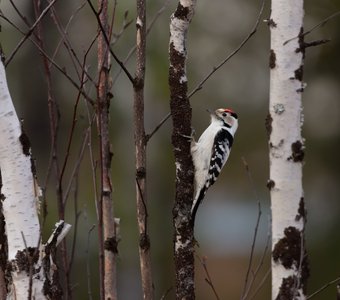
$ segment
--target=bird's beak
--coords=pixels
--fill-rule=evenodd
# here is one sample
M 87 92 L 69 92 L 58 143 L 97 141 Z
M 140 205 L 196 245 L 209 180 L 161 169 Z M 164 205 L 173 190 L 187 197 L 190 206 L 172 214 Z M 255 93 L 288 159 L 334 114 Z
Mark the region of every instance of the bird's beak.
M 210 109 L 206 109 L 207 112 L 212 115 L 216 113 L 214 111 Z

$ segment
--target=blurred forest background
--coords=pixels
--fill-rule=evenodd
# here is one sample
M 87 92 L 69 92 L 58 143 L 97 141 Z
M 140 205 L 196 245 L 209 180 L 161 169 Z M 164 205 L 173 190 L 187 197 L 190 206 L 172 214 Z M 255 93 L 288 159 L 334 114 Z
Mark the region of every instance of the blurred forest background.
M 261 21 L 270 17 L 270 5 L 268 1 L 257 32 L 240 52 L 218 71 L 191 100 L 193 111 L 193 126 L 198 137 L 210 121 L 206 108 L 230 107 L 238 113 L 240 124 L 229 161 L 218 181 L 208 193 L 196 219 L 197 256 L 207 258 L 208 268 L 216 289 L 222 299 L 238 299 L 242 293 L 258 211 L 257 201 L 261 201 L 262 213 L 255 253 L 255 263 L 259 261 L 265 247 L 270 229 L 270 199 L 266 184 L 268 177 L 268 148 L 264 121 L 268 111 L 269 79 L 268 59 L 270 38 L 267 24 Z M 306 41 L 329 38 L 331 42 L 321 46 L 307 49 L 304 77 L 307 86 L 303 95 L 304 111 L 304 124 L 303 135 L 306 139 L 306 154 L 304 170 L 305 201 L 308 211 L 306 236 L 311 268 L 308 290 L 309 294 L 340 275 L 340 242 L 339 235 L 340 217 L 340 129 L 340 16 L 306 36 Z M 121 299 L 141 299 L 141 292 L 135 203 L 134 148 L 132 125 L 133 90 L 125 75 L 121 74 L 113 86 L 111 108 L 111 138 L 114 155 L 112 163 L 114 191 L 115 216 L 121 218 L 118 271 L 118 293 Z M 216 65 L 240 44 L 254 25 L 260 8 L 260 1 L 215 0 L 197 2 L 196 12 L 188 35 L 188 78 L 190 91 Z M 174 160 L 170 141 L 171 125 L 170 119 L 153 137 L 148 146 L 148 180 L 149 214 L 152 261 L 156 298 L 160 298 L 174 283 L 172 248 L 172 208 L 174 196 Z M 19 116 L 24 119 L 24 127 L 31 141 L 33 153 L 37 161 L 38 180 L 42 186 L 45 181 L 50 151 L 50 140 L 46 81 L 41 58 L 36 48 L 28 39 L 7 67 L 9 87 Z M 88 293 L 88 282 L 94 299 L 98 298 L 98 263 L 96 230 L 90 230 L 96 219 L 89 154 L 87 150 L 83 160 L 78 181 L 78 196 L 68 199 L 66 221 L 74 225 L 78 213 L 78 225 L 67 238 L 71 248 L 73 233 L 77 234 L 72 277 L 75 299 L 85 299 Z M 159 16 L 148 37 L 147 45 L 146 94 L 145 112 L 147 133 L 151 131 L 169 111 L 168 62 L 169 18 L 178 1 L 168 1 L 165 11 Z M 69 1 L 59 0 L 54 7 L 63 25 L 68 26 L 67 35 L 74 51 L 81 59 L 97 32 L 97 22 L 87 3 L 80 0 Z M 53 69 L 53 93 L 60 107 L 61 116 L 58 142 L 59 156 L 64 159 L 77 91 L 58 70 Z M 135 2 L 131 0 L 117 1 L 114 32 L 118 34 L 124 23 L 124 16 L 127 11 L 126 21 L 132 21 L 113 46 L 115 53 L 123 60 L 135 43 Z M 340 9 L 340 2 L 334 0 L 316 1 L 305 1 L 305 31 Z M 72 144 L 65 185 L 78 157 L 84 132 L 88 126 L 87 111 L 82 101 L 78 111 L 75 139 Z M 1 44 L 7 57 L 24 36 L 2 19 Z M 55 178 L 51 178 L 46 190 L 48 214 L 44 229 L 46 238 L 57 218 L 55 187 Z M 61 39 L 60 33 L 48 14 L 42 21 L 47 52 L 52 55 Z M 196 299 L 215 299 L 211 290 L 205 280 L 204 269 L 197 259 Z M 27 27 L 19 17 L 8 0 L 2 0 L 0 6 L 2 13 L 26 33 Z M 73 67 L 65 47 L 61 46 L 55 57 L 56 62 L 75 78 Z M 32 1 L 14 1 L 31 25 L 35 19 Z M 164 3 L 160 0 L 147 2 L 148 23 L 152 20 Z M 91 50 L 88 64 L 89 72 L 96 75 L 96 46 Z M 332 286 L 312 299 L 335 299 L 335 286 Z M 256 298 L 270 299 L 270 275 Z M 254 287 L 258 285 L 270 266 L 270 258 L 268 254 Z M 246 159 L 250 169 L 253 185 L 249 179 L 241 157 Z M 111 71 L 113 79 L 119 72 L 119 67 L 113 61 Z M 132 74 L 135 66 L 133 57 L 126 65 Z M 93 145 L 96 145 L 96 132 L 93 128 Z M 173 291 L 169 291 L 168 298 L 173 299 Z M 95 89 L 89 91 L 95 99 Z

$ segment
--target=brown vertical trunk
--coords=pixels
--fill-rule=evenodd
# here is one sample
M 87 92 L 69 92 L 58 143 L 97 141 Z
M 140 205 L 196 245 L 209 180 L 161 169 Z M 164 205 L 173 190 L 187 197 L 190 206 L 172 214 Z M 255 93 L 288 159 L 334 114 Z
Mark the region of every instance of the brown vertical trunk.
M 151 267 L 150 240 L 148 235 L 147 220 L 148 215 L 147 208 L 146 177 L 146 140 L 144 124 L 144 88 L 145 68 L 146 28 L 146 7 L 145 0 L 137 0 L 136 42 L 136 70 L 134 84 L 134 110 L 135 144 L 136 176 L 136 191 L 137 213 L 138 228 L 140 237 L 139 244 L 139 250 L 141 274 L 142 281 L 143 299 L 152 300 L 153 298 L 153 287 Z
M 99 36 L 98 41 L 98 70 L 99 74 L 98 87 L 98 102 L 97 125 L 99 130 L 100 146 L 101 185 L 101 191 L 99 207 L 99 232 L 100 254 L 100 275 L 101 295 L 102 299 L 117 299 L 116 274 L 116 265 L 117 243 L 115 232 L 115 228 L 112 195 L 112 187 L 110 174 L 112 153 L 109 137 L 109 109 L 111 94 L 109 84 L 109 75 L 110 63 L 109 56 L 110 52 L 104 34 L 108 36 L 109 29 L 108 26 L 108 0 L 99 0 L 98 4 L 100 13 L 99 18 L 104 30 Z

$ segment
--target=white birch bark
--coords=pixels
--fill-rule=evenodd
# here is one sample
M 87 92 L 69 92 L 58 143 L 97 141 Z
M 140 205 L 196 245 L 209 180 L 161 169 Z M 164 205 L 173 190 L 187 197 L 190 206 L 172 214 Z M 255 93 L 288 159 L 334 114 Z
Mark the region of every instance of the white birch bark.
M 266 123 L 268 132 L 270 136 L 269 142 L 270 154 L 270 179 L 268 186 L 271 192 L 272 230 L 272 299 L 305 299 L 305 283 L 308 271 L 307 262 L 304 256 L 305 252 L 304 243 L 304 231 L 305 217 L 302 181 L 302 166 L 304 154 L 303 149 L 303 140 L 301 136 L 301 128 L 303 120 L 301 99 L 304 86 L 302 80 L 304 48 L 303 38 L 296 38 L 287 43 L 284 42 L 300 35 L 303 31 L 303 0 L 273 0 L 271 18 L 269 22 L 271 33 L 270 68 L 270 96 L 269 113 Z
M 2 187 L 1 192 L 3 196 L 2 205 L 3 213 L 6 223 L 5 228 L 7 237 L 8 251 L 8 261 L 13 263 L 12 280 L 12 296 L 18 299 L 28 299 L 29 277 L 26 270 L 21 270 L 17 263 L 17 255 L 25 254 L 26 249 L 30 248 L 35 249 L 39 246 L 40 233 L 40 229 L 37 208 L 37 200 L 35 180 L 31 170 L 31 159 L 29 143 L 21 128 L 21 124 L 17 116 L 9 91 L 7 84 L 5 70 L 2 61 L 0 64 L 0 165 L 2 180 Z M 37 281 L 33 280 L 33 290 L 42 290 L 41 281 Z
M 54 274 L 57 270 L 53 261 L 54 249 L 69 231 L 70 226 L 61 221 L 56 224 L 56 228 L 48 242 L 42 246 L 40 239 L 40 226 L 38 216 L 38 204 L 39 190 L 33 172 L 29 141 L 22 131 L 21 124 L 17 116 L 8 88 L 4 65 L 0 61 L 0 166 L 2 182 L 1 195 L 1 206 L 5 224 L 5 232 L 7 239 L 7 261 L 6 268 L 10 275 L 7 288 L 7 299 L 56 299 L 50 291 L 54 284 Z M 2 300 L 4 295 L 0 295 Z

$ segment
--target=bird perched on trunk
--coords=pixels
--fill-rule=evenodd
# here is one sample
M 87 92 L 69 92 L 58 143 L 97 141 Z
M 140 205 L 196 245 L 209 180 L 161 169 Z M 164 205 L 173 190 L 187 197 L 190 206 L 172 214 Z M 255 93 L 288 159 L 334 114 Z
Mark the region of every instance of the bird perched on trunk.
M 194 199 L 191 211 L 191 222 L 193 226 L 198 208 L 204 197 L 209 187 L 214 184 L 218 177 L 229 156 L 233 142 L 235 133 L 238 127 L 238 115 L 230 109 L 221 108 L 214 111 L 208 110 L 211 115 L 211 123 L 203 133 L 197 143 L 192 139 L 191 152 L 195 169 L 195 188 Z

